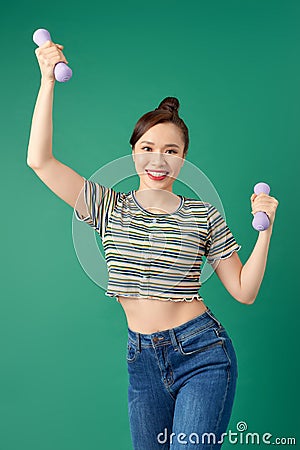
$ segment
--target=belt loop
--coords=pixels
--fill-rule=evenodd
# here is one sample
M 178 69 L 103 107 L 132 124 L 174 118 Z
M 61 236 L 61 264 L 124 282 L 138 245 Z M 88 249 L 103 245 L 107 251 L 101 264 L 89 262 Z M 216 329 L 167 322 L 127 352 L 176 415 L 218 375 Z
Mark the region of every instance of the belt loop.
M 178 344 L 179 346 L 175 332 L 173 328 L 172 327 L 169 331 L 170 337 L 171 337 L 171 341 L 173 346 L 176 351 L 178 350 Z
M 221 322 L 219 322 L 219 321 L 214 315 L 210 309 L 207 309 L 206 312 L 218 325 L 219 327 L 221 326 Z
M 138 332 L 136 332 L 136 340 L 137 348 L 140 353 L 141 350 L 141 346 L 140 333 Z

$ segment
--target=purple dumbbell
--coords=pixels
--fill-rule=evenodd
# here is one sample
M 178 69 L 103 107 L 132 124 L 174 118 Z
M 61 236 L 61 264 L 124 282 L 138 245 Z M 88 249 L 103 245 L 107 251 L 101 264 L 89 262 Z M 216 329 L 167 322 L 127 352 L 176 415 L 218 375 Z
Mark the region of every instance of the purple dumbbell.
M 63 62 L 57 62 L 54 68 L 54 75 L 56 80 L 60 82 L 65 82 L 69 80 L 72 76 L 72 71 L 70 67 L 66 64 Z M 46 29 L 40 29 L 36 30 L 33 35 L 33 41 L 39 46 L 43 45 L 47 40 L 53 41 L 52 40 L 50 34 Z
M 258 212 L 254 214 L 254 218 L 252 222 L 252 225 L 254 229 L 258 231 L 262 231 L 266 230 L 269 226 L 270 225 L 270 221 L 266 213 L 261 211 L 258 211 Z M 259 182 L 261 183 L 257 183 L 254 187 L 254 193 L 258 195 L 261 193 L 265 193 L 265 194 L 269 195 L 270 189 L 269 185 L 263 182 Z

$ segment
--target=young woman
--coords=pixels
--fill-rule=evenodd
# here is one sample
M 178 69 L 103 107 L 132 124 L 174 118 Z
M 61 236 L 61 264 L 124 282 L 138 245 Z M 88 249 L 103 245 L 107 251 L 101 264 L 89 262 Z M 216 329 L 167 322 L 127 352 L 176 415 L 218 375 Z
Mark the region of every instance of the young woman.
M 134 450 L 176 449 L 201 449 L 221 449 L 232 410 L 237 380 L 237 360 L 232 341 L 221 322 L 205 304 L 199 293 L 202 257 L 205 256 L 230 294 L 238 301 L 248 305 L 254 302 L 259 290 L 265 269 L 270 239 L 278 200 L 265 194 L 251 196 L 252 214 L 262 210 L 269 215 L 270 227 L 259 234 L 255 247 L 246 264 L 242 265 L 237 253 L 240 248 L 219 211 L 210 203 L 173 194 L 172 187 L 186 158 L 189 142 L 188 129 L 178 114 L 179 101 L 173 97 L 165 98 L 156 109 L 145 114 L 137 122 L 130 140 L 135 167 L 140 179 L 139 190 L 122 193 L 86 179 L 56 159 L 52 153 L 52 108 L 54 84 L 53 67 L 59 61 L 67 62 L 62 52 L 63 46 L 48 41 L 35 51 L 41 71 L 41 84 L 33 116 L 28 152 L 27 163 L 47 186 L 74 209 L 77 219 L 85 222 L 96 230 L 102 239 L 109 271 L 109 282 L 106 295 L 117 299 L 124 309 L 128 325 L 127 360 L 129 377 L 128 396 L 128 412 Z

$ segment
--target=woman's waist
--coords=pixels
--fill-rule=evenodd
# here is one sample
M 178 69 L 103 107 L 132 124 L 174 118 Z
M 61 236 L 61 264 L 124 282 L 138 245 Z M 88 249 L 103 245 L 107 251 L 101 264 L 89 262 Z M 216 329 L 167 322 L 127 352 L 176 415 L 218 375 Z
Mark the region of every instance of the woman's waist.
M 151 298 L 145 298 L 118 296 L 118 300 L 124 310 L 127 319 L 128 327 L 133 331 L 147 334 L 169 329 L 178 326 L 183 323 L 204 312 L 208 309 L 201 298 L 201 297 L 192 299 L 192 301 L 163 301 Z

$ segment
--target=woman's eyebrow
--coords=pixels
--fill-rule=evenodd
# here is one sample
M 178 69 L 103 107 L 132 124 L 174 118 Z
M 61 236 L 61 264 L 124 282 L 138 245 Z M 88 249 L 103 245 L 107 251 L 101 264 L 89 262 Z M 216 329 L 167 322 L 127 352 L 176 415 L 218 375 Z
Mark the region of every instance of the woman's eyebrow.
M 180 148 L 177 144 L 173 143 L 174 144 L 166 144 L 164 147 L 174 146 Z M 142 143 L 146 143 L 154 145 L 154 143 L 150 141 L 141 141 L 141 145 Z

